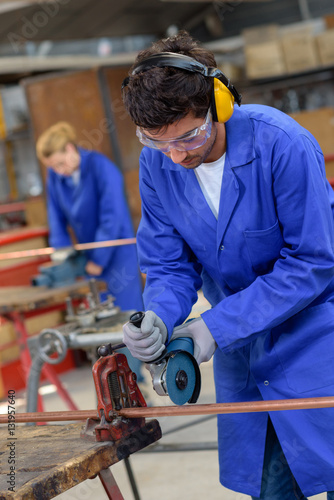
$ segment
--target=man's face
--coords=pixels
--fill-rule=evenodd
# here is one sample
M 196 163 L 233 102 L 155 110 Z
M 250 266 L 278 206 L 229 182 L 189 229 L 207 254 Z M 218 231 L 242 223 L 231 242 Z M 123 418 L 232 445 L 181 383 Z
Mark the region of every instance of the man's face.
M 225 141 L 219 144 L 217 141 L 217 134 L 224 135 L 223 139 L 225 139 L 225 128 L 223 124 L 212 123 L 211 133 L 205 143 L 198 148 L 186 151 L 180 151 L 172 146 L 177 143 L 177 139 L 185 136 L 194 129 L 203 125 L 204 119 L 194 117 L 193 113 L 190 113 L 178 122 L 172 124 L 167 127 L 166 131 L 156 134 L 143 129 L 144 135 L 156 141 L 171 141 L 171 150 L 163 153 L 175 163 L 180 165 L 187 169 L 196 169 L 200 164 L 217 160 L 221 157 L 225 150 Z
M 78 167 L 80 163 L 80 156 L 77 151 L 73 144 L 69 143 L 66 146 L 64 151 L 58 151 L 54 153 L 47 158 L 43 158 L 44 165 L 50 168 L 60 175 L 67 176 L 71 176 Z

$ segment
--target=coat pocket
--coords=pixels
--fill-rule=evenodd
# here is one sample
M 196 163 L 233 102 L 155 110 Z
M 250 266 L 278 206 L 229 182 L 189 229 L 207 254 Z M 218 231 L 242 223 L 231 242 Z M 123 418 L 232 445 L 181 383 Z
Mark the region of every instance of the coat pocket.
M 249 256 L 254 270 L 258 274 L 264 274 L 272 269 L 275 262 L 280 256 L 280 251 L 283 245 L 283 239 L 278 220 L 274 225 L 269 228 L 261 230 L 255 230 L 251 231 L 247 230 L 243 231 Z
M 334 302 L 328 302 L 303 311 L 272 331 L 272 336 L 274 347 L 284 371 L 289 387 L 297 393 L 303 393 L 326 387 L 334 384 Z

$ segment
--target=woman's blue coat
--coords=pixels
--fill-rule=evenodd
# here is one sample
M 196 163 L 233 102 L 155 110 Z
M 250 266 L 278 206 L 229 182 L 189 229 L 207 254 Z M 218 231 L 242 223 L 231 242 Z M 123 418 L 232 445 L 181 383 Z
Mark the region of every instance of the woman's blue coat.
M 123 178 L 119 170 L 106 156 L 94 151 L 89 151 L 79 148 L 81 160 L 80 165 L 80 179 L 78 184 L 74 185 L 72 178 L 60 175 L 49 169 L 47 182 L 48 214 L 50 233 L 50 244 L 57 248 L 72 245 L 68 230 L 69 225 L 72 229 L 79 243 L 96 242 L 115 239 L 133 237 L 134 233 L 131 219 L 124 192 Z M 103 273 L 99 278 L 107 283 L 109 292 L 116 298 L 115 303 L 123 310 L 142 310 L 142 290 L 138 265 L 136 249 L 134 245 L 111 247 L 86 251 L 87 259 L 103 267 Z
M 201 315 L 218 345 L 214 358 L 215 383 L 218 402 L 334 396 L 334 263 L 333 192 L 326 180 L 323 155 L 318 144 L 312 136 L 288 116 L 272 108 L 256 105 L 246 105 L 235 109 L 233 116 L 226 124 L 227 148 L 218 219 L 214 217 L 201 191 L 194 172 L 174 163 L 159 151 L 144 148 L 140 160 L 140 185 L 142 201 L 142 218 L 138 234 L 138 249 L 141 268 L 148 275 L 144 296 L 145 308 L 154 310 L 167 325 L 169 333 L 186 319 L 197 296 L 196 291 L 201 287 L 213 307 Z M 271 412 L 271 418 L 291 469 L 304 494 L 311 495 L 334 489 L 334 409 Z M 220 478 L 225 487 L 259 497 L 261 481 L 267 418 L 266 412 L 218 416 Z

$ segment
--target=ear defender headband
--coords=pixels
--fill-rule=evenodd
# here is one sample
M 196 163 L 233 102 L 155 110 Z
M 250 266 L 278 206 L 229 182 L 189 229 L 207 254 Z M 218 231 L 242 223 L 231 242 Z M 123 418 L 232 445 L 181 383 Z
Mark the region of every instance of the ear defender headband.
M 198 73 L 206 77 L 213 78 L 214 85 L 211 100 L 211 110 L 213 120 L 217 122 L 224 123 L 228 121 L 232 116 L 235 102 L 240 106 L 242 97 L 230 81 L 218 68 L 208 67 L 188 56 L 181 54 L 169 52 L 163 52 L 151 56 L 139 62 L 133 69 L 131 76 L 147 71 L 155 67 L 172 67 L 182 69 L 194 73 Z M 122 88 L 126 87 L 129 83 L 130 77 L 128 77 L 123 81 Z

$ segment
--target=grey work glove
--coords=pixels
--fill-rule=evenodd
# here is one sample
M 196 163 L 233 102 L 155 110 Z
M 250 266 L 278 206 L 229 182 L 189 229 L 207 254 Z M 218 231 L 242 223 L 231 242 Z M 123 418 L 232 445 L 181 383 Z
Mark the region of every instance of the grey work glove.
M 188 337 L 192 338 L 194 345 L 194 357 L 199 365 L 203 362 L 209 361 L 213 355 L 217 347 L 217 345 L 210 331 L 206 325 L 203 319 L 201 317 L 187 322 L 179 326 L 174 329 L 171 337 L 171 341 L 177 338 L 184 337 Z
M 152 311 L 146 311 L 140 327 L 140 329 L 129 322 L 122 326 L 124 335 L 123 340 L 132 355 L 136 358 L 146 363 L 148 363 L 156 359 L 163 353 L 167 336 L 167 329 L 163 321 Z

